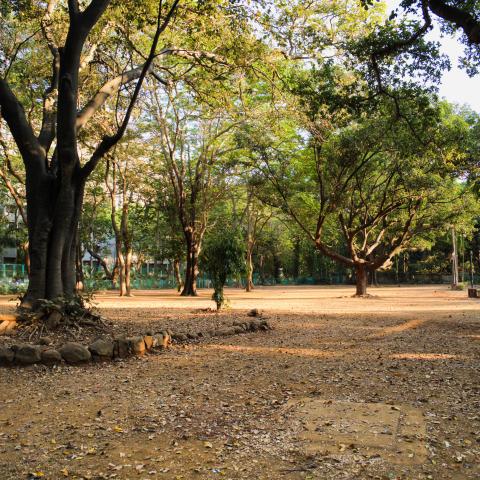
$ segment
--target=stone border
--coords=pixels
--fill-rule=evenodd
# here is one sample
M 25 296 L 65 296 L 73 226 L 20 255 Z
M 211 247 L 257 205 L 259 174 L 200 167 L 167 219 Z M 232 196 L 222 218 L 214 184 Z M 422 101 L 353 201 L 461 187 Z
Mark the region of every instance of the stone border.
M 167 331 L 154 334 L 150 332 L 140 336 L 119 338 L 99 337 L 87 347 L 79 343 L 69 341 L 57 349 L 51 346 L 47 338 L 40 339 L 39 345 L 25 344 L 19 344 L 6 347 L 0 345 L 0 366 L 5 367 L 41 364 L 48 366 L 53 366 L 62 364 L 77 365 L 93 362 L 101 362 L 127 358 L 133 356 L 140 356 L 146 353 L 166 349 L 172 342 L 180 344 L 205 338 L 227 336 L 252 332 L 272 330 L 272 328 L 266 319 L 256 319 L 244 321 L 236 321 L 229 325 L 216 329 L 194 333 L 174 333 Z

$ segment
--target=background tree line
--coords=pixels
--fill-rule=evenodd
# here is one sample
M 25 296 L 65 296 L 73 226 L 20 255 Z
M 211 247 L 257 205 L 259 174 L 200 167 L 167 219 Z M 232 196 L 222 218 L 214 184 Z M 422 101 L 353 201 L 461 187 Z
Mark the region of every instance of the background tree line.
M 31 1 L 1 3 L 0 156 L 1 203 L 8 215 L 2 217 L 2 243 L 21 251 L 16 260 L 28 265 L 29 285 L 22 304 L 34 308 L 38 299 L 74 296 L 91 274 L 106 279 L 124 295 L 132 294 L 132 275 L 145 275 L 145 263 L 150 274 L 158 276 L 165 259 L 182 295 L 196 295 L 198 274 L 213 264 L 204 247 L 223 237 L 231 255 L 240 255 L 245 268 L 235 261 L 230 274 L 252 291 L 254 283 L 291 277 L 324 280 L 336 273 L 357 284 L 357 294 L 362 295 L 377 271 L 395 271 L 397 279 L 407 279 L 414 258 L 418 272 L 448 273 L 451 228 L 460 233 L 464 252 L 472 250 L 478 266 L 478 161 L 480 124 L 477 112 L 439 100 L 435 90 L 450 61 L 426 35 L 436 21 L 446 34 L 459 33 L 465 53 L 462 63 L 470 75 L 476 75 L 479 61 L 479 2 L 403 1 L 396 12 L 387 12 L 383 2 L 352 0 L 346 2 L 265 0 L 254 3 L 228 0 L 115 2 L 107 0 Z M 113 262 L 105 261 L 111 244 L 115 247 Z M 94 269 L 83 263 L 87 252 Z

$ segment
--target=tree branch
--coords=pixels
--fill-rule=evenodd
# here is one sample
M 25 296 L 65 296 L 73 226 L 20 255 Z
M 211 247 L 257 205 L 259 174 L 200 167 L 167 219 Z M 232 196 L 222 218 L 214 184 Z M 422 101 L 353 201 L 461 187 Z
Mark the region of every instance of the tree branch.
M 9 84 L 4 80 L 0 78 L 0 103 L 1 115 L 6 121 L 27 167 L 36 167 L 40 168 L 45 166 L 43 161 L 45 157 L 45 151 L 34 134 L 33 130 L 26 117 L 23 107 L 10 88 Z M 45 173 L 43 168 L 42 173 Z
M 449 5 L 441 0 L 429 0 L 429 8 L 434 14 L 443 19 L 454 24 L 458 28 L 462 29 L 471 44 L 475 44 L 480 45 L 480 21 L 471 14 L 453 5 Z
M 157 26 L 153 41 L 150 50 L 149 56 L 143 66 L 132 97 L 129 104 L 123 121 L 114 136 L 104 136 L 102 140 L 92 155 L 89 161 L 85 164 L 81 170 L 82 179 L 86 179 L 95 168 L 100 160 L 123 136 L 125 132 L 145 78 L 156 56 L 156 50 L 160 36 L 167 27 L 175 12 L 180 0 L 175 0 L 164 20 L 162 22 L 162 0 L 159 0 L 159 9 L 157 19 Z
M 116 93 L 121 86 L 134 80 L 139 78 L 143 70 L 143 67 L 138 67 L 117 76 L 103 85 L 94 96 L 81 110 L 77 115 L 76 126 L 77 130 L 81 129 L 86 124 L 99 108 L 101 108 L 110 97 Z

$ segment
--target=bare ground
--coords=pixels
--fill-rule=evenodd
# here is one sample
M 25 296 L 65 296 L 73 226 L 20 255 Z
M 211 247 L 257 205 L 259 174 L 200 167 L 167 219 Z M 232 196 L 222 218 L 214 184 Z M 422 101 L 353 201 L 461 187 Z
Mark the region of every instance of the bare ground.
M 213 305 L 206 290 L 197 298 L 180 298 L 173 292 L 138 292 L 134 298 L 121 299 L 106 293 L 97 296 L 100 311 L 115 323 L 117 330 L 130 332 L 169 327 L 174 331 L 207 328 L 210 324 L 245 316 L 249 308 L 261 308 L 276 330 L 200 341 L 139 359 L 81 367 L 0 369 L 0 479 L 48 478 L 197 479 L 395 479 L 479 479 L 480 430 L 479 385 L 480 300 L 466 299 L 466 292 L 452 292 L 443 287 L 372 288 L 373 298 L 351 298 L 352 288 L 300 287 L 259 288 L 250 294 L 230 289 L 231 309 L 219 316 L 198 311 Z M 0 300 L 1 311 L 10 311 L 14 305 L 5 297 Z

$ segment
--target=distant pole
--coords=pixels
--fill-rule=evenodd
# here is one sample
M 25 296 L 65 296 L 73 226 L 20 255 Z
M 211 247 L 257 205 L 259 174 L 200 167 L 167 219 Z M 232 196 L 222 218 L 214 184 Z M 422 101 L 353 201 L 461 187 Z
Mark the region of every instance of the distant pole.
M 470 250 L 470 274 L 471 288 L 474 288 L 474 275 L 473 258 L 473 252 L 474 251 Z

